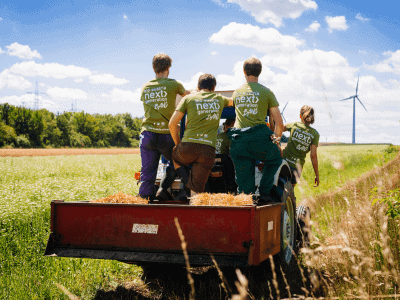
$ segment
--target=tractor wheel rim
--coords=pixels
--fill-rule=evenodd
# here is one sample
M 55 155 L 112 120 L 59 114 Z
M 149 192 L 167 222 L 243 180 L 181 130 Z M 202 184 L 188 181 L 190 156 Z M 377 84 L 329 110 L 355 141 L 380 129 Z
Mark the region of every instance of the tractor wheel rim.
M 294 213 L 293 208 L 292 201 L 290 197 L 288 197 L 286 201 L 286 210 L 285 208 L 283 219 L 284 217 L 283 224 L 283 239 L 284 257 L 286 262 L 289 263 L 293 255 L 294 235 Z

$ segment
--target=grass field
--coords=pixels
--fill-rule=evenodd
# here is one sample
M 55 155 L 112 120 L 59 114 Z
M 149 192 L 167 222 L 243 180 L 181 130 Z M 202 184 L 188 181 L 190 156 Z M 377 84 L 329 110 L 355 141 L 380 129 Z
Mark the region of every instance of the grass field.
M 33 157 L 0 157 L 0 299 L 69 299 L 55 284 L 60 284 L 82 299 L 93 299 L 102 291 L 112 290 L 126 282 L 137 282 L 141 269 L 137 267 L 117 262 L 109 261 L 81 259 L 53 258 L 43 257 L 46 244 L 49 233 L 50 201 L 56 199 L 71 201 L 98 199 L 121 191 L 134 195 L 139 191 L 134 178 L 134 173 L 140 169 L 140 159 L 138 155 L 115 155 L 111 156 L 102 155 Z M 313 172 L 308 159 L 304 171 L 304 184 L 296 190 L 298 201 L 342 186 L 347 180 L 355 178 L 393 158 L 397 154 L 386 150 L 386 146 L 344 146 L 319 147 L 321 187 L 313 188 Z

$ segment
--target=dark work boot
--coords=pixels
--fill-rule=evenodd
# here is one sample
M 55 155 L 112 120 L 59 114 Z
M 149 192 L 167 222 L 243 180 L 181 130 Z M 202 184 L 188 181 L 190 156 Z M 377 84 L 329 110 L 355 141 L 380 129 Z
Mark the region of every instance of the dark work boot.
M 165 176 L 162 180 L 160 184 L 160 188 L 157 192 L 156 197 L 157 200 L 162 201 L 166 201 L 171 200 L 173 199 L 171 195 L 168 191 L 168 188 L 170 188 L 174 181 L 177 177 L 177 174 L 175 170 L 172 166 L 168 166 L 166 170 Z
M 157 193 L 156 197 L 155 199 L 159 201 L 166 201 L 173 200 L 173 198 L 171 194 L 166 190 L 160 189 Z
M 252 196 L 253 200 L 253 203 L 257 205 L 258 206 L 269 204 L 275 202 L 273 198 L 272 198 L 268 195 L 254 195 Z
M 177 174 L 173 166 L 168 166 L 166 170 L 165 176 L 162 180 L 160 184 L 161 189 L 166 190 L 171 187 L 171 186 L 176 178 L 177 178 Z
M 188 184 L 190 172 L 189 168 L 186 166 L 182 166 L 178 168 L 177 167 L 176 172 L 181 179 L 182 183 L 186 186 Z

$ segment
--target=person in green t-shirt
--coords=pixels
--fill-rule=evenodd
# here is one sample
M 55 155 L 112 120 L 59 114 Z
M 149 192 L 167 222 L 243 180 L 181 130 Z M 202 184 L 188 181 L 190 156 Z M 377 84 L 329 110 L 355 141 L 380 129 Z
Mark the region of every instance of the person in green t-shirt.
M 168 55 L 160 53 L 154 56 L 152 63 L 156 78 L 145 83 L 142 88 L 141 97 L 144 109 L 144 117 L 140 136 L 141 174 L 141 185 L 139 191 L 139 196 L 151 200 L 155 198 L 159 200 L 166 200 L 171 197 L 167 191 L 176 177 L 176 173 L 171 163 L 167 169 L 165 178 L 162 181 L 159 190 L 155 196 L 155 183 L 160 156 L 163 155 L 168 161 L 172 162 L 172 152 L 174 145 L 168 126 L 169 121 L 175 109 L 175 102 L 178 94 L 184 96 L 190 93 L 184 89 L 182 84 L 173 79 L 168 78 L 172 60 Z
M 191 195 L 203 192 L 215 159 L 215 149 L 217 137 L 217 132 L 221 115 L 224 108 L 233 105 L 232 100 L 214 92 L 216 84 L 216 80 L 214 76 L 210 74 L 204 74 L 199 77 L 198 84 L 198 88 L 199 92 L 184 97 L 179 104 L 170 121 L 169 126 L 175 145 L 172 155 L 175 168 L 185 186 L 191 190 Z M 182 141 L 180 139 L 178 125 L 181 120 L 187 112 L 187 120 L 186 129 Z M 192 164 L 191 172 L 187 167 Z
M 218 134 L 217 135 L 216 150 L 216 154 L 227 155 L 229 155 L 230 149 L 231 141 L 228 137 L 227 132 L 229 128 L 233 127 L 234 123 L 235 123 L 235 119 L 226 119 L 224 123 L 223 122 L 223 127 L 222 131 Z
M 257 82 L 262 69 L 262 65 L 259 59 L 254 58 L 250 58 L 245 61 L 243 66 L 246 83 L 234 91 L 233 98 L 235 107 L 236 119 L 234 127 L 228 131 L 228 135 L 232 142 L 230 152 L 235 166 L 236 178 L 239 193 L 251 194 L 255 194 L 255 170 L 256 160 L 265 163 L 259 189 L 260 197 L 254 197 L 258 204 L 274 201 L 269 195 L 271 189 L 273 185 L 274 175 L 282 163 L 282 159 L 279 144 L 283 128 L 283 121 L 278 107 L 279 105 L 272 91 Z M 267 114 L 273 117 L 275 121 L 275 126 L 271 129 L 267 126 L 265 121 Z
M 283 151 L 283 157 L 288 163 L 292 172 L 292 183 L 294 187 L 301 175 L 307 153 L 311 151 L 311 159 L 315 174 L 315 188 L 319 185 L 320 180 L 319 179 L 318 163 L 317 150 L 320 134 L 313 128 L 309 126 L 314 123 L 315 117 L 313 108 L 306 105 L 300 109 L 300 116 L 301 122 L 297 122 L 286 124 L 284 126 L 284 131 L 290 131 L 290 135 L 288 143 L 286 147 Z
M 233 126 L 235 122 L 235 119 L 226 119 L 223 125 L 223 130 L 217 135 L 216 150 L 216 158 L 221 159 L 221 164 L 223 172 L 223 178 L 227 192 L 232 193 L 237 193 L 237 186 L 235 178 L 235 171 L 233 162 L 230 156 L 230 151 L 231 141 L 228 137 L 227 130 Z

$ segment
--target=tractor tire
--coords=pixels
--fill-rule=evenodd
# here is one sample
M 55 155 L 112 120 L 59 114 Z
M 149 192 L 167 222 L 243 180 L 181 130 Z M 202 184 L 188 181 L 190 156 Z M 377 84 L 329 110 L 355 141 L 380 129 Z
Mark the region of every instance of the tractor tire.
M 296 210 L 297 232 L 297 248 L 298 250 L 302 248 L 308 248 L 310 244 L 311 236 L 311 213 L 309 207 L 308 207 L 304 205 L 300 205 Z
M 296 257 L 295 253 L 296 249 L 297 227 L 296 223 L 296 200 L 294 194 L 294 190 L 292 185 L 290 181 L 285 180 L 284 184 L 283 193 L 281 199 L 281 203 L 283 203 L 281 211 L 281 250 L 279 254 L 279 262 L 281 267 L 285 274 L 287 274 L 293 269 L 295 265 Z

